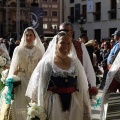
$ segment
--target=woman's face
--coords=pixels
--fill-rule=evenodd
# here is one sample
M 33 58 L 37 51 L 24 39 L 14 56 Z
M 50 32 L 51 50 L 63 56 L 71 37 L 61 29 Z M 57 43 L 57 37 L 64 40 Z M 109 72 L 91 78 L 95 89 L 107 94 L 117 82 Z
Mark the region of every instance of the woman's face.
M 103 46 L 104 44 L 104 49 L 107 49 L 107 43 L 105 41 L 104 43 Z
M 33 45 L 34 39 L 35 41 L 35 36 L 32 30 L 28 30 L 27 32 L 26 30 L 25 36 L 26 40 L 26 44 L 29 45 Z
M 66 35 L 67 36 L 64 36 L 60 37 L 57 43 L 56 48 L 57 54 L 61 56 L 63 58 L 67 56 L 70 52 L 71 48 L 71 38 L 70 37 Z

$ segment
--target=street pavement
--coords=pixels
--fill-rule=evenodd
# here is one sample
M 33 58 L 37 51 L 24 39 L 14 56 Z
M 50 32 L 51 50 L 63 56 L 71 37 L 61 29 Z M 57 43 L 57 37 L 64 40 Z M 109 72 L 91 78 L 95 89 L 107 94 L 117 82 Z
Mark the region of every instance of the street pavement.
M 91 104 L 92 116 L 92 120 L 100 120 L 100 112 L 101 108 L 99 106 L 96 108 L 93 107 L 95 103 L 95 102 L 91 100 Z M 101 97 L 103 93 L 102 89 L 101 91 L 100 89 L 99 92 L 97 96 L 98 98 L 102 98 Z

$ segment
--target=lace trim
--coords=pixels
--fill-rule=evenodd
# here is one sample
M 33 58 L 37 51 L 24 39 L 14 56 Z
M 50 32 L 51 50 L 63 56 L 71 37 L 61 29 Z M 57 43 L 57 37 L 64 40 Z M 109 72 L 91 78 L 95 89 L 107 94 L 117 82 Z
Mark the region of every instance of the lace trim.
M 63 70 L 54 64 L 53 66 L 53 70 L 52 75 L 56 77 L 58 76 L 65 77 L 69 75 L 69 76 L 74 77 L 77 75 L 77 72 L 75 68 L 76 68 L 75 63 L 72 61 L 69 69 L 67 70 Z
M 51 75 L 55 77 L 59 77 L 57 76 L 64 77 L 68 76 L 75 77 L 76 77 L 76 76 L 78 73 L 77 69 L 74 68 L 77 68 L 74 63 L 72 63 L 70 68 L 67 73 L 66 69 L 65 71 L 57 67 L 57 72 L 56 73 L 53 71 L 52 64 L 50 63 L 46 65 L 46 70 L 47 68 L 45 78 L 46 85 L 44 89 L 46 91 L 48 87 L 49 83 L 51 79 Z M 71 74 L 70 72 L 71 70 Z

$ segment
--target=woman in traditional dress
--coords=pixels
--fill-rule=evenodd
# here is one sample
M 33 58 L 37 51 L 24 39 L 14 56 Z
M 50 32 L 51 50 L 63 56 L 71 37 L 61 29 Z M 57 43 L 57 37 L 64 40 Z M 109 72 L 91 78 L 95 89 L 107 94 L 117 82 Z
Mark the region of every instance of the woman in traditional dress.
M 102 98 L 101 113 L 101 119 L 99 120 L 106 120 L 108 107 L 108 100 L 110 96 L 111 93 L 116 93 L 118 89 L 120 93 L 120 52 L 119 52 L 112 65 L 107 75 L 106 81 L 104 89 Z M 111 116 L 112 118 L 112 112 L 114 112 L 113 113 L 115 117 L 115 111 L 113 111 L 112 110 L 114 109 L 114 107 L 111 111 Z M 119 117 L 116 118 L 120 118 L 120 113 L 119 115 L 118 113 Z M 117 107 L 115 108 L 117 110 L 118 109 Z M 116 119 L 114 118 L 110 120 Z
M 26 92 L 26 96 L 30 97 L 31 100 L 37 102 L 39 106 L 43 108 L 47 115 L 47 120 L 91 120 L 90 105 L 89 97 L 88 92 L 88 84 L 85 72 L 80 62 L 77 57 L 74 47 L 71 41 L 71 39 L 65 32 L 61 31 L 56 35 L 50 43 L 46 52 L 41 60 L 38 64 L 33 73 L 29 82 L 28 87 Z
M 6 66 L 5 64 L 6 68 L 9 68 L 10 62 L 10 57 L 6 47 L 4 43 L 0 43 L 0 56 L 4 57 L 5 59 L 6 57 Z M 5 68 L 5 67 L 4 66 L 4 68 Z
M 44 47 L 41 42 L 37 33 L 34 28 L 30 27 L 26 28 L 21 39 L 20 45 L 19 46 L 15 48 L 13 55 L 12 61 L 11 63 L 9 72 L 8 77 L 9 79 L 12 75 L 16 75 L 21 79 L 21 83 L 16 89 L 16 91 L 14 97 L 15 99 L 12 106 L 11 105 L 12 110 L 11 114 L 12 116 L 12 120 L 26 120 L 27 116 L 27 110 L 26 112 L 27 106 L 27 105 L 29 102 L 29 98 L 25 97 L 25 92 L 27 88 L 28 83 L 31 75 L 34 69 L 35 68 L 42 57 L 44 53 Z

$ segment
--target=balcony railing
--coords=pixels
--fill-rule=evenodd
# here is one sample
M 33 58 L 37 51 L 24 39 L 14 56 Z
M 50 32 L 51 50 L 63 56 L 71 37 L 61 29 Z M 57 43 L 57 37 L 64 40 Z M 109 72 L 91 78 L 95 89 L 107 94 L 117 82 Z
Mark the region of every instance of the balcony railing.
M 109 19 L 116 19 L 117 15 L 117 13 L 116 9 L 112 9 L 108 11 L 109 17 Z

